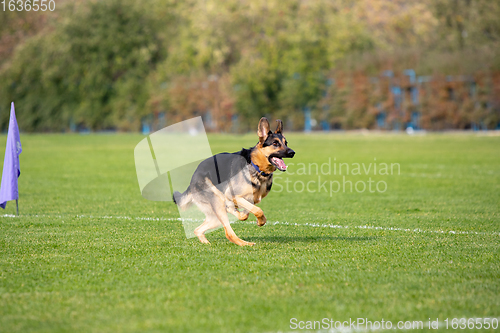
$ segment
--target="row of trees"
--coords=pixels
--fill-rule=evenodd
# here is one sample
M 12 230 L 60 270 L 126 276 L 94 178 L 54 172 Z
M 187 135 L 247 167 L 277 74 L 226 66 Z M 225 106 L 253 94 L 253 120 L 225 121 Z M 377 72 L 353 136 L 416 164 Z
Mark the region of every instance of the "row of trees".
M 375 76 L 368 76 L 363 73 L 347 73 L 337 72 L 335 83 L 329 88 L 325 97 L 320 100 L 320 104 L 315 113 L 316 118 L 334 128 L 402 129 L 409 127 L 416 129 L 442 130 L 453 129 L 496 129 L 500 123 L 500 73 L 493 76 L 489 74 L 481 73 L 469 76 L 445 76 L 437 74 L 430 76 L 416 76 L 411 70 L 399 75 L 387 71 L 383 75 Z
M 356 105 L 356 112 L 338 96 L 357 95 L 357 85 L 345 85 L 342 92 L 331 90 L 340 88 L 330 83 L 337 77 L 376 76 L 389 68 L 397 73 L 409 67 L 426 74 L 458 74 L 491 73 L 500 68 L 498 53 L 500 40 L 500 4 L 486 0 L 427 0 L 411 3 L 401 0 L 337 0 L 289 1 L 193 0 L 184 2 L 149 0 L 138 2 L 130 0 L 82 0 L 75 2 L 59 2 L 54 13 L 0 13 L 0 38 L 0 127 L 6 129 L 9 101 L 16 101 L 20 127 L 26 131 L 64 131 L 77 128 L 131 130 L 139 130 L 144 119 L 157 119 L 165 113 L 168 124 L 197 114 L 211 118 L 212 129 L 222 131 L 248 131 L 246 124 L 252 124 L 263 115 L 286 119 L 298 129 L 304 121 L 303 108 L 310 108 L 318 119 L 346 128 L 373 127 L 374 123 L 361 120 L 372 114 L 369 103 Z M 236 116 L 240 120 L 237 127 L 231 125 Z

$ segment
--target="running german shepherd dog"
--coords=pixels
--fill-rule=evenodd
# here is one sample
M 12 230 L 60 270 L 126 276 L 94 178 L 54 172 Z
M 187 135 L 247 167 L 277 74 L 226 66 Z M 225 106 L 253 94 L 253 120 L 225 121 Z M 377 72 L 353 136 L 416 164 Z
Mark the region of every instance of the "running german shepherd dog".
M 241 246 L 251 246 L 255 244 L 241 239 L 237 236 L 231 227 L 226 212 L 233 214 L 240 220 L 246 220 L 250 212 L 256 216 L 258 225 L 262 226 L 267 222 L 262 209 L 256 206 L 271 190 L 274 170 L 286 171 L 287 167 L 281 158 L 292 158 L 295 153 L 292 149 L 288 148 L 286 139 L 283 134 L 283 124 L 281 120 L 277 120 L 278 124 L 274 134 L 270 129 L 269 121 L 264 117 L 259 120 L 258 131 L 259 141 L 256 146 L 233 153 L 223 153 L 215 155 L 201 162 L 194 173 L 189 186 L 184 193 L 175 192 L 172 199 L 181 209 L 185 209 L 193 203 L 206 215 L 205 221 L 195 229 L 194 233 L 202 243 L 210 244 L 204 234 L 208 230 L 216 228 L 222 224 L 225 230 L 226 237 L 232 242 Z

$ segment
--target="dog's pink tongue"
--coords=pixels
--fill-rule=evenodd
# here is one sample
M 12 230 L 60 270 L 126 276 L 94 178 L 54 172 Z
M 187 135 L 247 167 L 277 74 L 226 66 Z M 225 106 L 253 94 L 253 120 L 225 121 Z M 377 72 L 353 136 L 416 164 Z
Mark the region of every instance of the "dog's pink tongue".
M 286 170 L 287 168 L 287 167 L 283 160 L 279 158 L 275 157 L 274 156 L 273 161 L 280 170 Z

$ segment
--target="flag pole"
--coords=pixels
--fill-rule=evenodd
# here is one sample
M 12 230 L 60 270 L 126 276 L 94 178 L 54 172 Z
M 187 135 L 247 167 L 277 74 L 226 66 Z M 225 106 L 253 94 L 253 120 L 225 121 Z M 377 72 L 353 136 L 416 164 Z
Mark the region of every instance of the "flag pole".
M 0 208 L 5 209 L 8 201 L 16 200 L 16 209 L 17 215 L 19 215 L 18 206 L 19 193 L 18 190 L 18 178 L 20 174 L 19 155 L 22 151 L 22 148 L 19 134 L 19 130 L 15 114 L 14 104 L 12 101 L 9 123 L 6 146 L 5 154 L 2 173 L 2 177 L 0 187 Z

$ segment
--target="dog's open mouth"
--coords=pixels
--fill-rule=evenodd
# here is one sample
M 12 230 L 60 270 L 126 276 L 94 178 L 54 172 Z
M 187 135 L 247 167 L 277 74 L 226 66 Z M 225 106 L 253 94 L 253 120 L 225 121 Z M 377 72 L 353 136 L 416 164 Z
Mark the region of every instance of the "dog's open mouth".
M 270 160 L 271 164 L 272 164 L 281 171 L 285 171 L 287 170 L 287 166 L 281 158 L 275 157 L 270 157 Z

